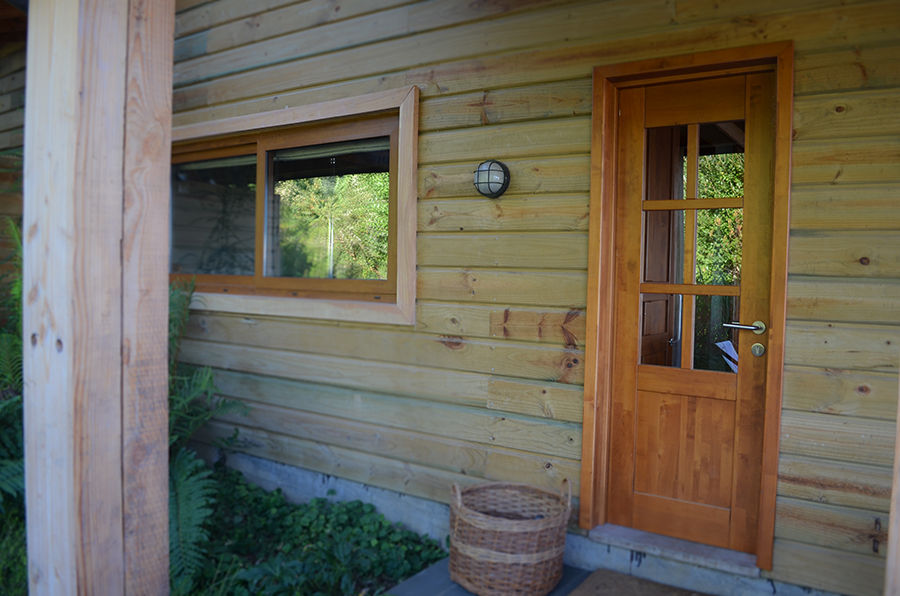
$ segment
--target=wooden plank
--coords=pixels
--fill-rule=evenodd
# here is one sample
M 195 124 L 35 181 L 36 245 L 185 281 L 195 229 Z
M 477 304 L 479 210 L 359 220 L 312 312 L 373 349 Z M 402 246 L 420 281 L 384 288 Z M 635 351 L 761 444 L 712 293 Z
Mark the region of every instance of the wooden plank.
M 579 422 L 581 418 L 580 387 L 552 382 L 507 378 L 469 372 L 435 369 L 389 363 L 376 363 L 343 358 L 303 354 L 276 352 L 255 348 L 243 350 L 238 346 L 197 343 L 187 340 L 180 355 L 183 360 L 192 364 L 227 367 L 232 370 L 321 384 L 373 391 L 486 409 L 564 421 Z
M 202 30 L 206 30 L 205 51 L 211 52 L 273 36 L 363 14 L 368 10 L 383 10 L 397 4 L 397 0 L 353 0 L 341 3 L 339 11 L 327 3 L 315 2 L 302 2 L 298 0 L 262 0 L 250 3 L 240 0 L 221 0 L 194 10 L 186 10 L 177 15 L 175 34 L 177 38 Z M 184 55 L 176 39 L 175 56 Z
M 26 72 L 23 70 L 19 70 L 11 73 L 4 76 L 0 77 L 0 94 L 5 94 L 14 91 L 24 89 L 26 80 Z
M 418 231 L 587 231 L 588 201 L 586 195 L 540 195 L 533 197 L 504 197 L 502 203 L 493 199 L 443 200 L 420 201 L 418 212 Z
M 25 43 L 21 43 L 4 44 L 4 46 L 0 51 L 0 77 L 4 77 L 11 73 L 25 69 L 26 65 L 26 58 Z
M 852 47 L 829 48 L 822 51 L 798 53 L 796 60 L 796 92 L 801 95 L 857 89 L 868 89 L 894 87 L 900 86 L 900 77 L 895 66 L 900 55 L 900 49 L 895 42 L 884 45 L 866 45 L 860 42 Z
M 327 354 L 347 358 L 395 363 L 572 383 L 579 384 L 583 375 L 583 357 L 579 350 L 557 348 L 522 342 L 489 340 L 474 340 L 456 336 L 437 336 L 378 328 L 368 329 L 334 325 L 319 325 L 293 320 L 258 318 L 227 315 L 206 314 L 193 316 L 185 331 L 186 338 L 264 348 L 271 350 Z
M 216 371 L 216 381 L 223 395 L 254 401 L 280 407 L 298 409 L 318 414 L 366 422 L 374 425 L 410 430 L 443 437 L 555 456 L 576 460 L 580 454 L 580 429 L 577 424 L 522 416 L 425 400 L 414 397 L 396 397 L 363 390 L 336 387 Z
M 420 136 L 419 153 L 421 163 L 431 164 L 472 159 L 472 148 L 477 146 L 484 157 L 491 156 L 502 160 L 511 157 L 529 157 L 547 155 L 584 154 L 590 151 L 590 120 L 584 116 L 545 121 L 492 125 L 489 129 L 484 127 L 425 133 Z M 477 163 L 473 162 L 470 167 L 474 170 Z
M 589 115 L 591 110 L 591 79 L 583 78 L 521 87 L 498 89 L 488 89 L 478 92 L 428 99 L 422 103 L 422 131 L 471 127 L 520 121 L 524 120 L 547 119 L 579 115 Z
M 617 18 L 624 13 L 634 15 L 631 3 L 625 0 L 612 0 L 603 4 L 604 10 L 600 11 L 590 4 L 573 5 L 514 14 L 500 19 L 491 19 L 350 48 L 214 79 L 208 82 L 182 88 L 176 93 L 175 104 L 178 110 L 245 98 L 250 88 L 253 95 L 271 94 L 284 90 L 285 81 L 290 81 L 293 89 L 384 72 L 390 72 L 431 63 L 556 43 L 562 35 L 571 39 L 584 38 L 624 39 L 635 32 L 648 29 L 655 23 L 662 26 L 669 22 L 662 0 L 650 0 L 640 20 Z M 590 69 L 586 64 L 582 76 Z
M 552 338 L 571 348 L 584 344 L 585 332 L 585 319 L 583 310 L 570 310 L 563 312 L 538 312 L 507 308 L 502 310 L 491 310 L 490 315 L 490 322 L 491 336 L 512 339 L 528 339 L 536 341 L 545 341 Z
M 0 114 L 0 131 L 6 131 L 22 127 L 24 124 L 24 109 L 20 107 L 20 108 L 10 110 Z
M 386 458 L 379 455 L 324 445 L 250 428 L 241 428 L 242 451 L 249 454 L 328 475 L 333 475 L 365 484 L 446 503 L 450 500 L 451 488 L 454 483 L 462 487 L 477 484 L 480 480 L 459 474 Z M 198 439 L 212 442 L 226 438 L 233 433 L 233 425 L 223 425 L 213 422 L 197 434 Z
M 784 374 L 784 407 L 789 409 L 847 416 L 876 418 L 889 421 L 895 419 L 897 411 L 896 397 L 897 381 L 896 375 L 891 373 L 863 372 L 848 370 L 799 366 L 786 366 Z
M 833 141 L 818 141 L 798 142 L 793 145 L 792 162 L 792 184 L 822 184 L 837 185 L 875 183 L 897 183 L 900 179 L 900 140 L 894 138 L 870 137 L 859 139 L 841 139 L 837 142 Z
M 568 46 L 536 45 L 537 49 L 493 53 L 476 58 L 459 60 L 446 55 L 429 64 L 404 70 L 376 73 L 368 72 L 352 77 L 316 84 L 325 86 L 291 90 L 280 88 L 277 96 L 244 97 L 242 101 L 202 108 L 201 97 L 206 93 L 198 89 L 191 100 L 199 110 L 176 116 L 176 123 L 218 118 L 357 95 L 377 90 L 412 84 L 421 86 L 424 96 L 457 93 L 587 76 L 593 66 L 658 56 L 659 34 L 642 32 L 640 36 L 627 40 L 614 38 L 604 39 L 599 34 L 590 42 L 575 48 Z M 720 23 L 677 28 L 667 27 L 665 42 L 670 54 L 676 54 L 759 42 L 766 30 L 790 31 L 799 44 L 811 49 L 846 45 L 846 38 L 867 39 L 870 44 L 896 39 L 892 32 L 898 25 L 895 7 L 889 1 L 867 5 L 865 12 L 850 7 L 817 13 L 800 13 L 757 18 L 733 24 L 730 39 L 722 40 Z M 297 80 L 295 75 L 280 80 Z
M 898 342 L 895 328 L 888 326 L 818 322 L 789 322 L 786 339 L 785 363 L 830 368 L 837 368 L 889 372 L 896 374 L 898 365 L 897 353 Z
M 122 359 L 122 441 L 125 584 L 130 592 L 165 593 L 169 588 L 168 375 L 168 319 L 169 315 L 168 266 L 170 218 L 168 206 L 170 195 L 171 116 L 172 40 L 174 24 L 174 0 L 146 4 L 135 0 L 129 4 L 128 49 L 124 153 L 124 176 L 121 254 L 122 264 Z
M 165 172 L 169 170 L 169 140 L 172 4 L 119 0 L 84 0 L 80 2 L 31 4 L 29 18 L 32 31 L 49 34 L 29 36 L 25 164 L 24 287 L 29 288 L 24 306 L 25 419 L 29 592 L 36 594 L 75 593 L 159 593 L 168 591 L 166 360 L 167 293 L 164 267 L 153 266 L 168 249 L 164 240 L 167 220 Z
M 791 230 L 804 229 L 867 230 L 900 230 L 900 220 L 897 216 L 896 197 L 900 185 L 891 183 L 841 186 L 825 185 L 803 185 L 792 189 L 791 202 Z
M 660 26 L 666 26 L 665 43 L 669 54 L 716 49 L 760 42 L 769 32 L 791 31 L 799 50 L 846 45 L 846 38 L 867 39 L 869 43 L 894 39 L 893 32 L 900 25 L 894 5 L 888 1 L 868 5 L 864 12 L 849 6 L 828 11 L 769 15 L 732 23 L 727 39 L 722 39 L 721 23 L 672 27 L 667 23 L 636 20 L 633 4 L 624 2 L 604 2 L 602 11 L 590 6 L 582 6 L 583 12 L 557 10 L 523 14 L 511 19 L 499 19 L 430 34 L 426 43 L 411 37 L 298 61 L 237 75 L 176 92 L 175 104 L 178 111 L 222 102 L 287 92 L 284 81 L 291 81 L 294 89 L 366 76 L 399 72 L 428 64 L 419 70 L 422 83 L 449 92 L 469 91 L 545 80 L 550 81 L 588 74 L 593 66 L 659 56 Z M 459 64 L 449 69 L 454 75 L 442 79 L 443 70 L 437 63 L 466 58 L 477 54 L 491 54 L 468 63 L 474 68 L 463 70 Z M 648 15 L 664 17 L 666 9 L 648 4 L 640 13 L 642 20 Z M 574 50 L 571 45 L 552 47 L 562 37 L 585 40 L 586 44 Z M 504 50 L 514 51 L 518 47 L 526 51 L 521 57 L 503 55 Z M 480 51 L 486 39 L 491 39 L 491 49 Z M 456 88 L 455 81 L 467 80 L 463 89 Z M 520 46 L 525 38 L 531 41 L 530 47 Z M 411 57 L 398 63 L 397 56 Z M 277 101 L 291 101 L 281 96 Z
M 900 324 L 900 281 L 890 279 L 795 277 L 788 282 L 788 313 L 790 318 L 800 320 L 814 320 L 834 322 L 847 322 L 864 321 L 871 323 Z
M 638 493 L 634 494 L 634 528 L 710 544 L 726 549 L 729 523 L 729 509 L 684 502 Z
M 6 192 L 4 193 L 0 193 L 0 214 L 12 216 L 21 216 L 23 204 L 22 203 L 22 196 L 21 192 Z
M 501 203 L 491 200 L 492 204 L 503 207 L 513 199 L 513 195 L 526 194 L 530 195 L 546 193 L 586 193 L 589 188 L 589 159 L 587 155 L 575 156 L 551 156 L 532 159 L 503 159 L 511 172 L 510 186 Z M 476 164 L 470 161 L 465 163 L 432 165 L 420 163 L 418 175 L 419 198 L 424 199 L 434 199 L 448 197 L 478 197 L 473 185 L 473 174 Z M 423 202 L 421 206 L 425 209 L 429 209 L 430 203 Z
M 884 572 L 884 560 L 878 557 L 854 553 L 781 539 L 776 539 L 774 546 L 774 565 L 771 572 L 764 572 L 765 576 L 778 580 L 855 596 L 880 596 L 882 592 Z
M 882 466 L 890 466 L 893 459 L 893 436 L 895 428 L 894 422 L 880 420 L 786 410 L 782 414 L 781 443 L 781 453 Z
M 583 311 L 551 308 L 499 308 L 490 306 L 420 301 L 417 306 L 417 330 L 433 334 L 473 337 L 490 337 L 574 346 L 583 345 L 585 334 L 585 320 Z
M 417 244 L 418 265 L 423 266 L 452 267 L 456 266 L 473 267 L 563 269 L 585 270 L 587 266 L 587 238 L 584 232 L 545 233 L 539 232 L 511 232 L 500 234 L 475 234 L 459 232 L 455 233 L 419 233 Z
M 0 97 L 0 112 L 3 112 L 17 108 L 20 108 L 24 106 L 25 94 L 24 89 L 10 92 L 1 96 Z
M 15 129 L 10 131 L 0 133 L 0 150 L 14 148 L 22 147 L 24 143 L 24 129 Z
M 418 294 L 421 299 L 468 302 L 498 303 L 505 306 L 529 305 L 577 309 L 584 307 L 586 292 L 586 276 L 582 273 L 534 271 L 508 271 L 469 269 L 420 268 L 417 272 Z
M 578 475 L 579 465 L 577 461 L 482 445 L 453 438 L 422 433 L 414 429 L 399 429 L 375 424 L 327 416 L 254 402 L 245 402 L 250 406 L 247 415 L 235 414 L 219 417 L 220 422 L 240 426 L 248 426 L 313 442 L 368 453 L 492 481 L 521 482 L 556 491 L 565 478 L 572 479 Z
M 776 537 L 809 544 L 872 556 L 885 557 L 887 541 L 888 517 L 886 513 L 817 503 L 786 497 L 780 497 L 777 502 L 776 525 Z
M 900 93 L 892 89 L 886 90 L 866 90 L 797 97 L 795 101 L 794 139 L 798 141 L 866 136 L 883 136 L 900 134 L 900 125 L 892 119 L 885 119 L 883 115 L 900 112 Z
M 381 42 L 402 36 L 410 36 L 434 30 L 436 25 L 449 28 L 502 15 L 506 18 L 524 10 L 561 3 L 566 0 L 521 0 L 514 2 L 473 4 L 467 0 L 445 0 L 441 2 L 409 3 L 392 8 L 386 2 L 379 6 L 357 0 L 348 6 L 349 13 L 330 10 L 324 18 L 320 16 L 312 23 L 305 11 L 300 11 L 300 19 L 292 18 L 298 11 L 293 7 L 254 19 L 247 25 L 227 28 L 222 37 L 215 31 L 202 34 L 205 42 L 199 49 L 206 53 L 190 59 L 199 52 L 182 53 L 179 58 L 190 58 L 175 64 L 174 85 L 179 86 L 272 64 Z M 248 29 L 252 35 L 244 34 Z
M 32 4 L 29 17 L 32 31 L 53 31 L 53 35 L 29 35 L 27 100 L 28 136 L 25 158 L 25 218 L 23 287 L 30 288 L 23 315 L 24 353 L 24 402 L 29 592 L 39 594 L 103 591 L 125 593 L 122 502 L 121 349 L 121 264 L 119 256 L 122 210 L 122 149 L 127 37 L 126 2 L 83 2 Z
M 887 467 L 833 461 L 793 455 L 783 455 L 779 461 L 778 495 L 814 502 L 884 512 L 889 511 L 891 490 L 891 469 Z
M 789 270 L 792 275 L 808 275 L 846 277 L 900 278 L 900 235 L 892 231 L 838 231 L 803 230 L 791 233 Z

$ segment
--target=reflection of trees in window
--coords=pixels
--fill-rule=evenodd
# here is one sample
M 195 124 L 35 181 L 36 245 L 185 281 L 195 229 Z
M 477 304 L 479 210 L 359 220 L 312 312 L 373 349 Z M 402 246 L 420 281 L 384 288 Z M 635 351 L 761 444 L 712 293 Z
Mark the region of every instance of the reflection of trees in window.
M 740 282 L 741 268 L 743 214 L 742 209 L 705 209 L 697 211 L 697 284 L 735 285 Z M 700 156 L 699 163 L 698 197 L 703 198 L 743 197 L 743 180 L 744 158 L 742 153 L 725 154 Z
M 700 284 L 735 285 L 741 281 L 743 209 L 728 209 L 698 209 L 697 217 L 696 282 Z M 734 341 L 734 332 L 721 326 L 721 322 L 738 320 L 739 301 L 733 297 L 723 296 L 697 297 L 695 315 L 695 330 L 694 367 L 712 370 L 730 371 L 716 343 L 728 340 Z M 726 198 L 743 196 L 744 155 L 740 153 L 699 156 L 698 198 Z
M 291 277 L 355 279 L 387 279 L 389 224 L 389 172 L 379 172 L 283 180 L 276 183 L 275 192 L 280 198 L 278 243 L 280 247 L 280 276 Z

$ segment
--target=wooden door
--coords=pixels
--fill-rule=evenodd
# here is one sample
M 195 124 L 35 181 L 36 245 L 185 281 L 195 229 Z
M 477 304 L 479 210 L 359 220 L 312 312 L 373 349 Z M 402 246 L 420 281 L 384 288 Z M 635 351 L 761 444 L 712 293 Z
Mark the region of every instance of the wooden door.
M 755 552 L 763 434 L 766 355 L 752 355 L 751 345 L 767 346 L 767 333 L 725 328 L 722 323 L 768 323 L 769 312 L 775 112 L 774 72 L 753 73 L 618 89 L 616 146 L 615 309 L 607 514 L 608 522 L 745 552 Z

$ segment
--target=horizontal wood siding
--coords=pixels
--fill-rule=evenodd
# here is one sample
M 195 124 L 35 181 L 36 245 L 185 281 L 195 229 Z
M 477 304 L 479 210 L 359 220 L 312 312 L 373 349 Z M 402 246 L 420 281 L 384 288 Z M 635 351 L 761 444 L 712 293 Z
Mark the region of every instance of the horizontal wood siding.
M 10 267 L 9 259 L 15 246 L 15 242 L 8 227 L 7 218 L 20 225 L 22 215 L 22 140 L 24 120 L 25 72 L 25 48 L 23 42 L 4 45 L 0 44 L 0 276 Z
M 564 477 L 578 485 L 585 321 L 591 98 L 591 69 L 598 65 L 786 39 L 795 41 L 796 58 L 788 317 L 779 492 L 773 579 L 854 594 L 876 594 L 881 588 L 893 448 L 900 336 L 900 118 L 900 13 L 896 1 L 760 0 L 610 0 L 605 2 L 556 0 L 315 0 L 215 1 L 180 0 L 176 19 L 175 126 L 337 99 L 413 84 L 421 89 L 416 326 L 409 328 L 196 312 L 187 333 L 182 359 L 214 367 L 222 393 L 248 402 L 250 415 L 222 419 L 207 430 L 211 439 L 241 427 L 242 447 L 250 453 L 446 502 L 450 484 L 490 479 L 522 481 L 556 489 Z M 21 75 L 11 54 L 0 59 L 0 147 L 20 143 Z M 498 200 L 483 199 L 472 190 L 472 170 L 485 158 L 502 159 L 513 173 L 508 193 Z

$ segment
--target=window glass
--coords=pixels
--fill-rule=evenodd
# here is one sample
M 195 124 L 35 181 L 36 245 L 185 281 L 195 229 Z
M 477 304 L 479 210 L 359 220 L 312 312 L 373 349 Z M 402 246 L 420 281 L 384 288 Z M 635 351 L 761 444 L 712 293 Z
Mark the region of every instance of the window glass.
M 227 275 L 254 275 L 256 162 L 256 155 L 242 155 L 232 157 L 175 164 L 172 169 L 172 206 L 171 269 L 172 273 Z
M 388 277 L 389 214 L 390 208 L 390 145 L 388 136 L 273 151 L 269 154 L 271 189 L 266 209 L 266 275 L 278 277 L 384 280 Z

